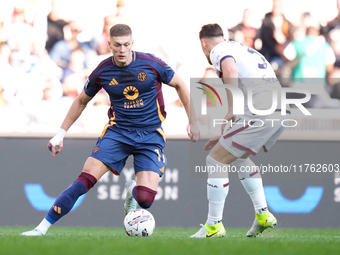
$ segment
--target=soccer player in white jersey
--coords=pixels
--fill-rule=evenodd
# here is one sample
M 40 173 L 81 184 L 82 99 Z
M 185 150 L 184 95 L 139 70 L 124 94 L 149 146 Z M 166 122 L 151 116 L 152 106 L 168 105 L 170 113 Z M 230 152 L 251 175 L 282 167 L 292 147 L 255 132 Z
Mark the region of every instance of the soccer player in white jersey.
M 255 219 L 251 228 L 247 233 L 247 237 L 254 237 L 265 230 L 277 224 L 277 220 L 268 210 L 260 173 L 258 169 L 248 156 L 256 154 L 262 147 L 265 151 L 271 148 L 284 130 L 281 121 L 270 122 L 263 120 L 268 119 L 282 120 L 284 114 L 290 114 L 289 109 L 282 115 L 280 107 L 276 108 L 274 113 L 270 116 L 255 115 L 250 110 L 247 103 L 247 97 L 252 96 L 253 107 L 258 110 L 271 110 L 273 90 L 280 90 L 281 86 L 277 79 L 273 70 L 265 58 L 258 52 L 239 43 L 231 41 L 225 41 L 222 29 L 218 24 L 209 24 L 203 26 L 199 34 L 202 49 L 209 63 L 215 67 L 217 73 L 222 80 L 224 84 L 239 86 L 245 96 L 244 116 L 235 116 L 233 112 L 233 99 L 230 90 L 226 89 L 228 101 L 228 111 L 224 119 L 232 122 L 234 124 L 223 134 L 225 125 L 222 125 L 222 135 L 215 137 L 208 141 L 204 148 L 206 150 L 212 149 L 206 159 L 207 168 L 212 167 L 219 167 L 227 169 L 234 165 L 238 171 L 238 176 L 242 184 L 252 200 L 255 211 Z M 222 220 L 224 205 L 229 189 L 229 179 L 227 173 L 214 175 L 210 173 L 207 182 L 207 192 L 209 207 L 207 221 L 197 233 L 191 236 L 196 238 L 217 237 L 223 237 L 226 233 Z M 248 88 L 252 89 L 252 95 L 248 95 Z

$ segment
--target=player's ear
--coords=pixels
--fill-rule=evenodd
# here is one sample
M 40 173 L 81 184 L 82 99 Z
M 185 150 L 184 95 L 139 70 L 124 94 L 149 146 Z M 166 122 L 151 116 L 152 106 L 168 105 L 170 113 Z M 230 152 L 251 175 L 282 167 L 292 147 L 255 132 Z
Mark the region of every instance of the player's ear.
M 207 47 L 207 43 L 205 39 L 203 39 L 205 38 L 201 39 L 201 44 L 202 48 L 206 48 Z

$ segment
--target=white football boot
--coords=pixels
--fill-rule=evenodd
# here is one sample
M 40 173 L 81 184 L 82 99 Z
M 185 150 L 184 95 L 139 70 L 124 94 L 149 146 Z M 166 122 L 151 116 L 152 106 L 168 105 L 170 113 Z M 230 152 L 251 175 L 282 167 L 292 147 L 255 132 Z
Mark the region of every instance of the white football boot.
M 251 228 L 247 233 L 247 237 L 256 237 L 256 236 L 264 231 L 269 228 L 274 228 L 275 225 L 277 225 L 277 219 L 268 211 L 267 211 L 262 214 L 260 214 L 256 213 L 255 218 L 255 219 Z
M 198 232 L 191 236 L 191 238 L 203 238 L 220 237 L 224 237 L 226 234 L 226 232 L 222 222 L 219 223 L 212 226 L 205 224 L 206 225 L 201 224 L 202 227 L 201 228 Z
M 124 204 L 124 210 L 126 216 L 130 211 L 137 209 L 137 202 L 134 198 L 131 192 L 133 188 L 136 184 L 137 183 L 133 180 L 129 180 L 125 185 L 127 193 L 126 194 L 126 200 Z
M 21 236 L 42 236 L 44 235 L 41 231 L 37 229 L 33 229 L 33 230 L 21 233 L 20 237 Z

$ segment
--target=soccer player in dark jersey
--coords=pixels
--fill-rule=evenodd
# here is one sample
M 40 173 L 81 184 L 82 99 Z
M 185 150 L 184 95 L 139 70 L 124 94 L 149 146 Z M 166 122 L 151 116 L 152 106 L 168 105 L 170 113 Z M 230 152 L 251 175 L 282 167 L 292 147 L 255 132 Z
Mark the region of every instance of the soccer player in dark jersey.
M 163 61 L 151 54 L 132 51 L 133 41 L 132 32 L 129 26 L 121 24 L 117 24 L 110 29 L 110 39 L 108 43 L 113 55 L 101 62 L 89 77 L 83 90 L 73 103 L 64 120 L 58 133 L 49 141 L 48 146 L 52 153 L 52 157 L 61 152 L 65 133 L 78 118 L 88 103 L 99 90 L 104 89 L 110 96 L 111 105 L 108 111 L 109 120 L 91 153 L 84 165 L 82 172 L 72 185 L 60 194 L 43 220 L 34 230 L 20 234 L 26 236 L 35 236 L 44 235 L 49 227 L 70 211 L 79 197 L 89 191 L 102 176 L 109 170 L 114 174 L 119 175 L 122 170 L 129 155 L 134 155 L 134 167 L 137 181 L 131 180 L 126 183 L 127 194 L 124 206 L 125 214 L 137 207 L 137 202 L 141 208 L 149 208 L 153 203 L 158 185 L 159 179 L 163 174 L 167 161 L 163 151 L 165 144 L 165 136 L 161 124 L 166 115 L 161 87 L 163 82 L 175 88 L 188 116 L 189 122 L 187 129 L 188 135 L 193 142 L 198 140 L 200 135 L 194 114 L 190 114 L 190 98 L 188 89 L 182 79 Z

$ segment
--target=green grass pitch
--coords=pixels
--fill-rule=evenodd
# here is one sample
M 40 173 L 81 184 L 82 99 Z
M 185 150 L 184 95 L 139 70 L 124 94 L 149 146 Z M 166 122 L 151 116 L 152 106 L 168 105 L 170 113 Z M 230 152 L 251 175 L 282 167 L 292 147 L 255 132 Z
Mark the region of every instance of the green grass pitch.
M 97 228 L 67 228 L 55 227 L 50 229 L 46 236 L 40 237 L 21 237 L 19 233 L 32 229 L 28 227 L 0 227 L 0 255 L 8 255 L 6 254 L 14 255 L 18 254 L 33 255 L 59 254 L 57 255 L 80 254 L 102 255 L 109 254 L 160 254 L 164 255 L 169 254 L 214 254 L 249 254 L 253 255 L 258 254 L 264 255 L 283 254 L 297 254 L 301 255 L 306 254 L 340 254 L 340 229 L 274 229 L 268 230 L 261 235 L 255 238 L 247 238 L 245 235 L 248 229 L 227 229 L 227 234 L 224 238 L 198 239 L 192 239 L 188 237 L 199 229 L 169 228 L 156 228 L 152 236 L 148 237 L 131 237 L 127 236 L 123 229 Z

